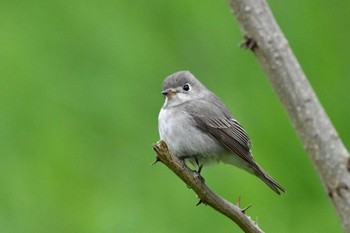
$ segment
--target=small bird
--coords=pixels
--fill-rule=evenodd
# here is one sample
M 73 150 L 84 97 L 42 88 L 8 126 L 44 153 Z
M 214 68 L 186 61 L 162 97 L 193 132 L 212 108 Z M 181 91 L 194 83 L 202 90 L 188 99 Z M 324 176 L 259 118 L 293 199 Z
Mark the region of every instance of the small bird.
M 170 151 L 176 156 L 193 164 L 198 167 L 198 172 L 206 165 L 221 162 L 230 164 L 245 170 L 258 177 L 276 193 L 281 195 L 280 191 L 285 192 L 285 189 L 266 172 L 255 162 L 251 153 L 251 141 L 243 128 L 227 108 L 215 94 L 207 89 L 193 74 L 188 71 L 179 71 L 169 76 L 164 80 L 162 93 L 165 97 L 165 101 L 159 114 L 158 123 L 160 138 L 166 142 Z

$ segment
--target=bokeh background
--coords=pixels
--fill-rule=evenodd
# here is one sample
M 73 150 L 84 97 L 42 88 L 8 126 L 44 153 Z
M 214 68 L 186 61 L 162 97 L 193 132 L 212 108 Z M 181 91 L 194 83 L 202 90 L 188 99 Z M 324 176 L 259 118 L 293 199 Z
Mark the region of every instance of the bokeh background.
M 1 1 L 0 19 L 0 231 L 11 233 L 72 232 L 76 233 L 153 232 L 241 232 L 235 224 L 204 205 L 194 207 L 198 200 L 193 192 L 162 164 L 151 166 L 156 156 L 150 146 L 158 140 L 157 117 L 163 102 L 161 83 L 166 76 L 178 70 L 190 70 L 208 87 L 219 95 L 246 129 L 253 141 L 253 152 L 257 161 L 288 190 L 287 194 L 278 196 L 253 176 L 227 165 L 221 165 L 204 169 L 203 174 L 208 185 L 219 194 L 233 202 L 242 196 L 242 206 L 253 204 L 248 213 L 267 232 L 343 232 L 338 219 L 313 167 L 265 75 L 251 52 L 238 48 L 243 37 L 226 1 L 143 1 L 139 0 L 95 1 L 19 1 Z M 311 83 L 347 147 L 350 148 L 349 97 L 350 5 L 349 0 L 329 1 L 290 1 L 270 0 L 270 5 Z

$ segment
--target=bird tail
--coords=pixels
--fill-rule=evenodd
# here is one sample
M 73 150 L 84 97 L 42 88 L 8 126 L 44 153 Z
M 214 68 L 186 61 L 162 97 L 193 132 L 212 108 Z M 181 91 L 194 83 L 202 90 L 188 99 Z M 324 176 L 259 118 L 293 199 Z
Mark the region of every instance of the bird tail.
M 266 172 L 252 159 L 249 165 L 246 161 L 243 161 L 240 157 L 236 156 L 225 156 L 225 155 L 220 157 L 223 162 L 229 164 L 233 165 L 246 171 L 258 177 L 268 186 L 275 192 L 280 195 L 281 194 L 280 190 L 284 193 L 287 191 L 276 181 Z
M 259 169 L 257 170 L 255 170 L 255 175 L 258 177 L 268 186 L 275 192 L 279 195 L 281 194 L 280 190 L 281 191 L 284 193 L 287 191 L 275 180 L 266 172 L 259 166 Z

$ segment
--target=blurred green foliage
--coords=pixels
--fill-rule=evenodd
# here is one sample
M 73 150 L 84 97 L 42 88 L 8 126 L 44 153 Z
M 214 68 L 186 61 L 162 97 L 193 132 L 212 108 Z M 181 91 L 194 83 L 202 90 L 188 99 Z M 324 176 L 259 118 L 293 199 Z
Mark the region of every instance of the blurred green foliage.
M 160 94 L 162 80 L 168 75 L 179 70 L 189 69 L 208 87 L 219 95 L 247 130 L 253 141 L 253 152 L 257 161 L 288 190 L 287 194 L 278 197 L 259 180 L 244 172 L 226 165 L 204 169 L 203 174 L 209 186 L 222 196 L 234 202 L 242 195 L 242 205 L 254 204 L 248 212 L 266 232 L 341 232 L 341 226 L 310 161 L 269 83 L 251 52 L 240 49 L 238 45 L 242 38 L 239 28 L 225 1 L 122 1 L 2 1 L 0 12 L 0 153 L 0 231 L 13 233 L 68 232 L 100 233 L 123 232 L 239 232 L 237 226 L 208 207 L 195 207 L 196 197 L 177 177 L 161 164 L 150 166 L 156 156 L 150 145 L 158 140 L 157 117 L 164 98 Z M 270 5 L 311 83 L 345 143 L 349 147 L 350 135 L 349 58 L 350 44 L 349 18 L 350 4 L 349 0 L 331 1 L 286 1 L 270 0 Z

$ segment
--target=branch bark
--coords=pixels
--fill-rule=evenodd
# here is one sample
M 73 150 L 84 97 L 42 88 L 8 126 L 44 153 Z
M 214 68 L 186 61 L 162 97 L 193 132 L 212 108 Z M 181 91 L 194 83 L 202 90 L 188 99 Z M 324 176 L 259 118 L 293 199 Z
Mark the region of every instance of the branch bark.
M 257 59 L 267 75 L 274 89 L 287 112 L 318 173 L 327 193 L 333 204 L 345 230 L 350 233 L 350 166 L 349 153 L 346 149 L 308 81 L 290 47 L 287 40 L 280 29 L 273 16 L 265 0 L 228 0 L 229 4 L 240 25 L 241 29 L 245 37 L 255 42 L 254 46 L 250 46 L 255 53 Z
M 242 210 L 239 205 L 234 205 L 221 197 L 208 188 L 204 182 L 204 180 L 198 173 L 191 170 L 185 165 L 183 161 L 169 152 L 166 143 L 163 141 L 159 141 L 158 143 L 153 145 L 153 149 L 157 152 L 157 161 L 161 161 L 163 163 L 170 169 L 190 187 L 197 195 L 200 199 L 199 203 L 203 203 L 208 205 L 229 218 L 235 222 L 243 231 L 251 233 L 258 233 L 263 232 L 252 220 L 252 219 L 243 212 L 246 210 Z

